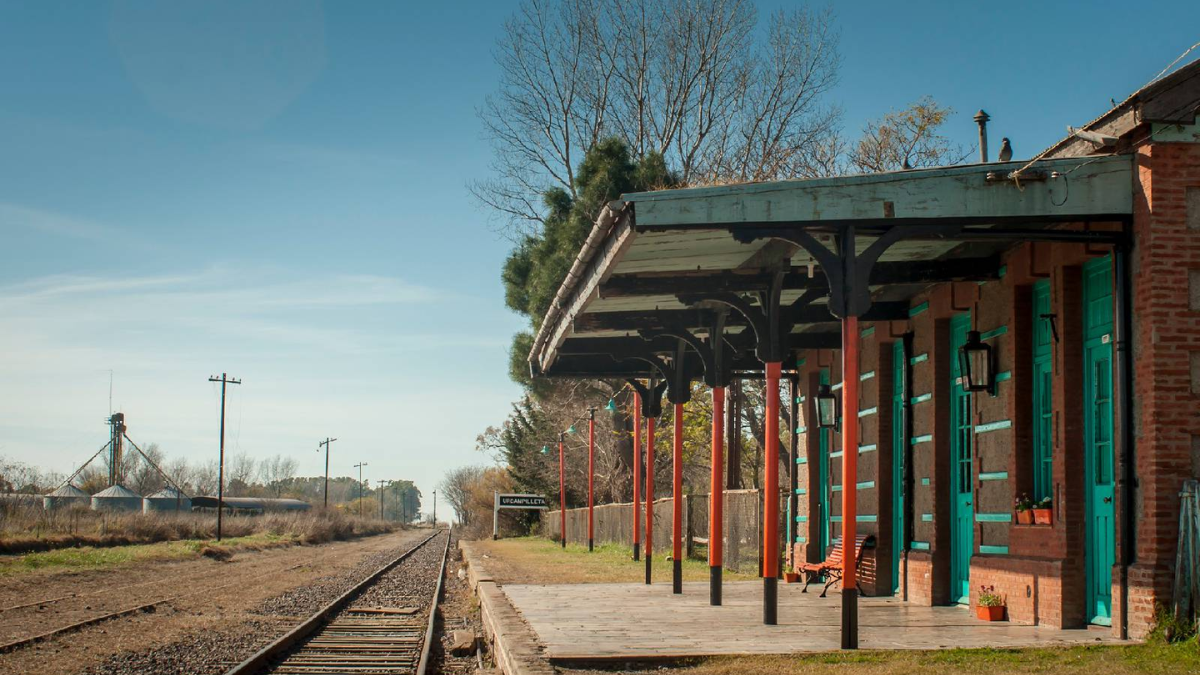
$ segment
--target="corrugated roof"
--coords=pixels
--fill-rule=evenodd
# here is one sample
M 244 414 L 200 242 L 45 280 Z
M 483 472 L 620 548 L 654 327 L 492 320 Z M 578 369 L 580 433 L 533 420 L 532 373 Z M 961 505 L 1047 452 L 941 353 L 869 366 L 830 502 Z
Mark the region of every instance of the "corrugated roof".
M 57 497 L 86 497 L 90 496 L 86 492 L 71 484 L 67 484 L 47 494 L 46 496 Z
M 93 497 L 108 498 L 141 498 L 141 496 L 119 484 L 117 484 L 93 495 Z

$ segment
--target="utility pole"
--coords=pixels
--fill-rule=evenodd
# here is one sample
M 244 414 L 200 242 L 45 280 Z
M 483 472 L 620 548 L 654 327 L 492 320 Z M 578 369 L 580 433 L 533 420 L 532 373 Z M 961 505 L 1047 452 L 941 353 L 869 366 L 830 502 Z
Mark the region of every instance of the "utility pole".
M 365 462 L 361 462 L 353 466 L 359 469 L 359 514 L 362 518 L 363 496 L 362 467 L 369 465 Z
M 225 418 L 226 388 L 228 384 L 241 385 L 241 380 L 228 377 L 225 372 L 220 377 L 210 376 L 207 381 L 221 383 L 221 401 L 219 459 L 218 498 L 218 505 L 216 539 L 219 543 L 222 538 L 223 510 L 223 477 L 225 433 Z
M 436 530 L 436 510 L 437 500 L 436 496 L 437 494 L 436 490 L 432 491 L 433 501 L 433 514 L 432 512 L 433 520 L 432 524 Z
M 329 467 L 329 445 L 338 440 L 335 438 L 331 438 L 327 437 L 324 441 L 320 442 L 317 451 L 320 452 L 322 446 L 324 446 L 325 452 L 324 494 L 324 508 L 327 509 L 328 505 Z

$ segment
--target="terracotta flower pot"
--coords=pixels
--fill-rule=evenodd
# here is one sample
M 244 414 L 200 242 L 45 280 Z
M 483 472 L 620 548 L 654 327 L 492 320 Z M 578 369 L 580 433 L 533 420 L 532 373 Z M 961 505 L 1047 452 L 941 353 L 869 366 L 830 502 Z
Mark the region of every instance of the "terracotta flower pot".
M 1016 513 L 1017 519 L 1017 523 L 1023 525 L 1029 525 L 1033 523 L 1033 512 L 1028 509 L 1023 510 L 1018 510 Z
M 1052 520 L 1052 509 L 1032 509 L 1033 515 L 1034 523 L 1040 525 L 1050 525 Z
M 977 617 L 981 620 L 988 621 L 1004 621 L 1006 606 L 977 606 L 975 608 Z
M 800 577 L 799 573 L 793 572 L 785 572 L 784 577 L 785 583 L 798 583 Z

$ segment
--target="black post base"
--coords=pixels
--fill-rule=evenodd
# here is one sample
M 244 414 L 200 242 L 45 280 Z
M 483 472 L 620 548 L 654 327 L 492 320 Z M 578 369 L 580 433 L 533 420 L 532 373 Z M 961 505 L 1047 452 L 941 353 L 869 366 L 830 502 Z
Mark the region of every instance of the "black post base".
M 778 579 L 773 577 L 763 578 L 764 585 L 763 602 L 763 620 L 765 625 L 777 625 L 777 611 L 778 607 L 777 588 L 777 583 Z
M 635 562 L 640 560 L 640 543 L 634 543 L 632 549 L 632 558 Z
M 561 544 L 561 548 L 565 549 L 566 547 L 566 541 L 565 537 L 560 538 Z
M 849 650 L 858 648 L 858 591 L 856 587 L 842 589 L 842 607 L 841 648 Z
M 718 565 L 716 566 L 710 566 L 710 605 L 719 607 L 722 603 L 722 566 Z
M 652 556 L 648 551 L 645 557 L 645 584 L 650 585 L 652 581 Z
M 682 594 L 682 560 L 673 560 L 673 579 L 672 586 L 674 594 Z
M 590 539 L 588 541 L 588 549 L 591 553 L 594 549 L 594 540 Z

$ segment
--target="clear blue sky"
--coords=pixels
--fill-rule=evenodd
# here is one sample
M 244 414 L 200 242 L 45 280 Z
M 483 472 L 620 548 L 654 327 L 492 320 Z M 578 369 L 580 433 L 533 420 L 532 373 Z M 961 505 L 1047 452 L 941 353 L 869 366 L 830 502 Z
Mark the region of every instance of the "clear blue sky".
M 498 272 L 507 249 L 464 186 L 485 175 L 490 154 L 474 112 L 497 79 L 490 53 L 512 2 L 296 2 L 267 3 L 0 2 L 0 410 L 0 455 L 66 472 L 105 442 L 109 369 L 115 371 L 115 404 L 127 413 L 134 440 L 159 443 L 170 456 L 208 457 L 216 452 L 217 396 L 206 377 L 225 371 L 245 379 L 230 400 L 230 446 L 260 458 L 282 452 L 298 457 L 302 474 L 320 473 L 319 438 L 335 435 L 333 473 L 350 476 L 354 462 L 368 461 L 367 478 L 414 478 L 427 494 L 450 466 L 491 461 L 472 450 L 477 432 L 503 420 L 519 390 L 506 379 L 506 346 L 522 321 L 504 309 Z M 836 6 L 844 61 L 836 94 L 851 138 L 866 120 L 928 94 L 957 110 L 948 130 L 967 147 L 974 141 L 973 112 L 982 107 L 992 115 L 992 137 L 1010 136 L 1018 157 L 1028 157 L 1143 84 L 1200 37 L 1200 4 L 1193 1 L 1072 3 L 856 2 Z

